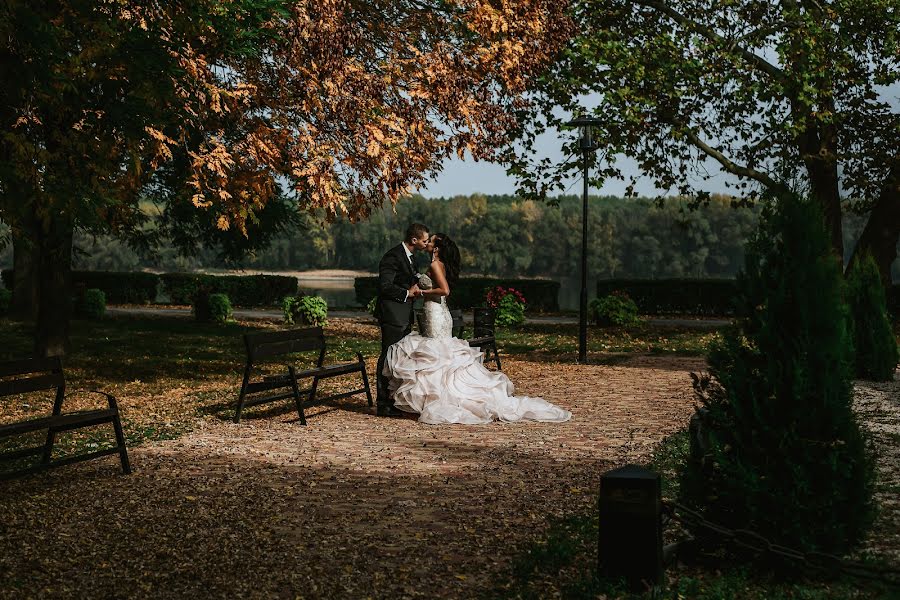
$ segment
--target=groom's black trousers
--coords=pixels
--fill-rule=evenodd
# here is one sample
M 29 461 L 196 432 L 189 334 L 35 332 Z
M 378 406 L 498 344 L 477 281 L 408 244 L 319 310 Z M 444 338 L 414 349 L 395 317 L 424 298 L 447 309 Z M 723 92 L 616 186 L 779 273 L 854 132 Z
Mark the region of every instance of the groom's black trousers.
M 381 323 L 381 351 L 377 365 L 377 406 L 393 406 L 394 402 L 389 393 L 388 386 L 389 378 L 383 374 L 385 360 L 387 351 L 389 347 L 411 333 L 412 327 L 409 323 L 406 327 L 385 323 Z

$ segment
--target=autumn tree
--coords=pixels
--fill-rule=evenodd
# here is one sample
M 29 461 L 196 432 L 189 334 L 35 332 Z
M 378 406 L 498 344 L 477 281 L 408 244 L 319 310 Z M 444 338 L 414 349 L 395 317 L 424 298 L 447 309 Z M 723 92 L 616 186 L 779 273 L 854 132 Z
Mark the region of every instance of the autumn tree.
M 705 0 L 575 0 L 570 7 L 578 34 L 540 84 L 540 109 L 530 114 L 520 148 L 508 155 L 512 172 L 521 178 L 524 190 L 540 196 L 577 168 L 576 156 L 560 168 L 530 161 L 536 135 L 570 118 L 587 96 L 600 102 L 591 112 L 604 121 L 597 136 L 605 145 L 598 177 L 622 176 L 614 157 L 620 153 L 635 159 L 640 169 L 659 187 L 703 200 L 709 195 L 702 185 L 716 174 L 706 170 L 710 162 L 737 179 L 737 194 L 749 200 L 765 191 L 780 196 L 791 190 L 807 193 L 823 208 L 833 251 L 842 257 L 841 207 L 872 213 L 852 256 L 868 251 L 875 257 L 884 281 L 888 282 L 900 232 L 900 112 L 896 98 L 900 76 L 900 0 L 738 0 L 718 3 Z
M 67 342 L 72 234 L 75 227 L 137 236 L 143 220 L 138 199 L 146 192 L 182 212 L 187 205 L 220 230 L 248 234 L 268 203 L 286 192 L 299 210 L 323 210 L 328 217 L 362 218 L 438 171 L 445 156 L 467 152 L 480 159 L 492 158 L 524 107 L 523 92 L 569 33 L 564 4 L 548 0 L 513 0 L 500 4 L 484 0 L 315 0 L 175 0 L 171 2 L 60 0 L 36 3 L 9 0 L 0 7 L 0 30 L 7 42 L 3 51 L 0 117 L 5 127 L 0 147 L 0 218 L 12 228 L 15 247 L 15 297 L 20 309 L 36 306 L 36 353 L 62 354 Z

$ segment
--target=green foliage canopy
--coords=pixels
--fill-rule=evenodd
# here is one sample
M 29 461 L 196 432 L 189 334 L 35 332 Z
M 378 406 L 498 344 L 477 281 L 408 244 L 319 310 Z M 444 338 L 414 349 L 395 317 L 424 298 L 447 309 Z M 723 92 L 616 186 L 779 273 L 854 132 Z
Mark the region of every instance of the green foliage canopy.
M 615 159 L 620 155 L 631 157 L 659 188 L 703 200 L 709 196 L 702 183 L 717 175 L 707 169 L 707 160 L 737 178 L 738 196 L 750 200 L 764 191 L 780 194 L 789 189 L 805 191 L 821 205 L 828 224 L 832 247 L 841 255 L 841 202 L 874 213 L 859 245 L 874 252 L 884 278 L 895 256 L 900 224 L 900 105 L 897 101 L 900 70 L 900 0 L 783 0 L 734 0 L 720 3 L 707 0 L 575 0 L 570 8 L 578 34 L 542 80 L 537 111 L 522 111 L 521 142 L 507 153 L 511 172 L 521 180 L 521 191 L 540 198 L 578 172 L 580 159 L 573 142 L 569 161 L 557 167 L 550 160 L 532 161 L 537 136 L 566 122 L 586 98 L 598 104 L 590 111 L 603 121 L 596 133 L 602 144 L 598 166 L 590 172 L 598 180 L 623 175 Z

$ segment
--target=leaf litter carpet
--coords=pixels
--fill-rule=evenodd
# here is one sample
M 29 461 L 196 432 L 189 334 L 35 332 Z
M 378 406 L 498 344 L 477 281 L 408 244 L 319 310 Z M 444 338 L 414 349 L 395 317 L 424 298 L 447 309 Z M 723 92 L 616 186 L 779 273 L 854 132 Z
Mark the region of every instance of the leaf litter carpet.
M 508 575 L 513 557 L 542 533 L 551 519 L 589 511 L 595 505 L 600 474 L 613 467 L 646 460 L 657 443 L 687 423 L 693 403 L 688 372 L 704 366 L 699 358 L 635 357 L 620 364 L 583 366 L 505 359 L 504 366 L 521 394 L 539 395 L 574 412 L 572 421 L 562 424 L 494 424 L 483 426 L 425 426 L 411 419 L 376 418 L 359 397 L 308 410 L 308 427 L 301 427 L 288 407 L 274 415 L 250 411 L 239 426 L 212 414 L 199 418 L 193 431 L 175 440 L 135 446 L 130 452 L 134 474 L 121 476 L 114 456 L 2 484 L 0 500 L 0 598 L 184 598 L 449 598 L 492 597 Z M 222 402 L 232 402 L 236 391 L 222 396 Z

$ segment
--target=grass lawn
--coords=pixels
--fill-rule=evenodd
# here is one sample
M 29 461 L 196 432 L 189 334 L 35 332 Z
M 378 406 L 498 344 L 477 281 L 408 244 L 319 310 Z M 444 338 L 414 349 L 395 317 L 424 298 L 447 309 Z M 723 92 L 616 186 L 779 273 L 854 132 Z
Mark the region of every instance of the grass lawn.
M 199 417 L 212 413 L 228 419 L 239 389 L 246 355 L 241 337 L 246 332 L 282 328 L 282 323 L 252 320 L 219 325 L 198 323 L 186 318 L 133 316 L 118 316 L 97 321 L 73 320 L 71 334 L 71 351 L 64 361 L 68 389 L 101 389 L 116 395 L 123 410 L 125 432 L 129 446 L 148 440 L 173 438 L 189 430 Z M 638 326 L 629 328 L 590 329 L 589 336 L 589 359 L 597 363 L 614 362 L 634 353 L 700 355 L 715 332 L 677 327 Z M 577 324 L 530 324 L 497 332 L 501 355 L 514 355 L 533 360 L 574 360 L 577 353 Z M 326 361 L 351 361 L 361 351 L 373 373 L 380 347 L 378 328 L 363 319 L 332 319 L 326 328 L 328 351 Z M 5 322 L 0 334 L 0 361 L 30 355 L 31 328 L 23 323 Z M 48 413 L 50 406 L 24 399 L 20 402 L 8 399 L 0 407 L 0 419 L 7 421 Z M 90 444 L 103 443 L 93 435 L 76 432 L 61 439 Z M 312 365 L 313 354 L 294 356 L 297 365 Z M 72 403 L 68 409 L 87 407 Z M 79 404 L 93 400 L 77 398 Z

